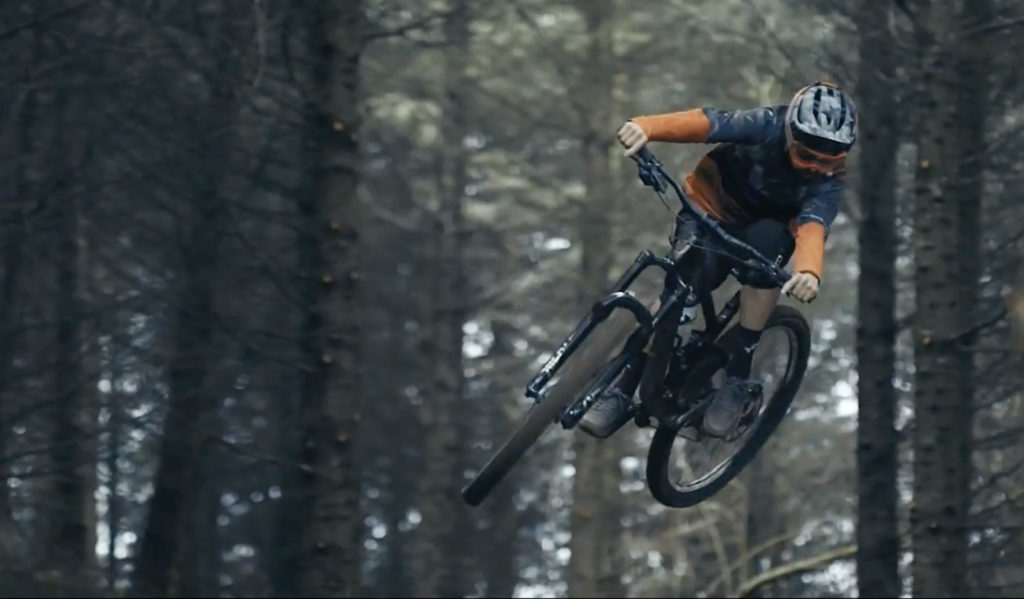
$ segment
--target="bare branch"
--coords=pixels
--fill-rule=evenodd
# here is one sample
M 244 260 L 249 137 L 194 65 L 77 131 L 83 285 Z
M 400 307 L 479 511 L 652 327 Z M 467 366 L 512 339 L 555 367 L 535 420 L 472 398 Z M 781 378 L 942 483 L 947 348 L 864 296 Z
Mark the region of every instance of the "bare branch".
M 1024 17 L 1021 17 L 1002 21 L 996 21 L 965 30 L 963 34 L 968 37 L 985 35 L 1004 30 L 1018 27 L 1024 25 Z
M 82 2 L 66 7 L 44 16 L 34 18 L 24 23 L 19 24 L 0 32 L 0 41 L 3 41 L 18 34 L 22 31 L 40 26 L 61 18 L 75 13 L 91 4 L 97 3 L 97 0 L 85 0 Z
M 793 574 L 820 569 L 834 561 L 854 555 L 856 551 L 856 544 L 849 544 L 800 560 L 779 566 L 768 570 L 743 583 L 735 597 L 747 597 L 760 586 L 773 581 Z
M 389 29 L 383 28 L 379 28 L 366 34 L 363 39 L 368 42 L 391 37 L 399 37 L 413 31 L 424 29 L 453 15 L 457 9 L 452 9 L 433 13 L 429 13 L 419 18 L 397 27 Z
M 772 537 L 762 542 L 750 550 L 745 552 L 730 565 L 725 569 L 699 593 L 702 596 L 712 596 L 713 590 L 725 582 L 726 575 L 740 568 L 751 559 L 768 550 L 776 546 L 790 541 L 800 534 L 801 530 L 795 529 Z

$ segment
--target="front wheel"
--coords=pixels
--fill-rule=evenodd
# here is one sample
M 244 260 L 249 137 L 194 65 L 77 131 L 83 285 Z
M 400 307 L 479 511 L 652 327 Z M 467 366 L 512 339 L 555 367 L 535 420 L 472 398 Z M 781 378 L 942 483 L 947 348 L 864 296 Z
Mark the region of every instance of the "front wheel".
M 570 403 L 588 389 L 588 383 L 603 374 L 604 369 L 614 370 L 623 366 L 626 356 L 622 354 L 612 358 L 620 351 L 636 325 L 635 317 L 626 309 L 614 309 L 606 319 L 598 324 L 567 359 L 555 376 L 546 386 L 539 402 L 530 408 L 517 429 L 467 486 L 462 491 L 463 501 L 472 506 L 478 505 L 502 479 Z
M 753 359 L 752 377 L 762 379 L 764 395 L 759 412 L 753 420 L 725 439 L 704 437 L 698 432 L 696 441 L 683 438 L 680 432 L 666 426 L 658 426 L 649 449 L 646 476 L 651 494 L 658 502 L 670 507 L 689 507 L 707 499 L 719 491 L 751 461 L 781 422 L 799 389 L 806 369 L 810 348 L 810 327 L 800 312 L 789 306 L 777 306 L 768 320 Z M 736 345 L 734 327 L 724 334 L 716 344 L 725 351 L 707 352 L 695 366 L 684 388 L 687 396 L 695 397 L 707 394 L 723 374 L 727 352 Z

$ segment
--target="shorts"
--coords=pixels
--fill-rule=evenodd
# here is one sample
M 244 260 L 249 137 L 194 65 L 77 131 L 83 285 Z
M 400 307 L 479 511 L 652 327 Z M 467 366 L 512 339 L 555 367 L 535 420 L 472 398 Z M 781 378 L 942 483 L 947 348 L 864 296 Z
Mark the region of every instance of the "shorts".
M 752 247 L 779 266 L 785 265 L 789 260 L 795 248 L 795 240 L 787 225 L 783 222 L 771 219 L 761 219 L 748 223 L 736 224 L 718 222 L 725 232 Z M 704 254 L 701 278 L 705 289 L 711 290 L 718 289 L 731 272 L 742 285 L 761 289 L 771 289 L 779 286 L 759 271 L 742 267 L 735 260 L 713 249 L 704 249 Z

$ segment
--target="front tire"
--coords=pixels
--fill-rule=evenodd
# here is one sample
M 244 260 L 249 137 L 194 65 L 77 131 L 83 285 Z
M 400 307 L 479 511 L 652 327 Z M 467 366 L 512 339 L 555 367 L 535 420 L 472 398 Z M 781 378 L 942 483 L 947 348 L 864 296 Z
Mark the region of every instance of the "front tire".
M 540 402 L 530 407 L 518 429 L 507 440 L 476 476 L 462 491 L 462 496 L 467 505 L 478 506 L 550 425 L 560 416 L 564 409 L 584 391 L 595 376 L 623 346 L 625 342 L 636 326 L 636 321 L 632 313 L 624 309 L 614 309 L 606 319 L 597 325 L 568 358 L 545 388 Z

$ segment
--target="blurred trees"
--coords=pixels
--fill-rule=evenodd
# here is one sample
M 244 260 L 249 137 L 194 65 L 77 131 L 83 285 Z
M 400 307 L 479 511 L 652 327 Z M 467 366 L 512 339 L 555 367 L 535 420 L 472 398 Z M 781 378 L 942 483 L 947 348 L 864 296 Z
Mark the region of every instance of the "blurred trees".
M 1015 77 L 1020 7 L 1010 1 L 809 3 L 805 0 L 683 2 L 636 7 L 612 0 L 223 2 L 13 1 L 0 6 L 0 95 L 8 109 L 0 145 L 0 551 L 0 594 L 524 596 L 577 594 L 819 596 L 893 596 L 900 586 L 920 592 L 1016 595 L 1022 590 L 1021 363 L 1011 324 L 1021 283 L 1021 86 Z M 796 87 L 821 76 L 853 88 L 861 113 L 861 143 L 850 159 L 850 188 L 830 236 L 822 296 L 804 309 L 815 325 L 811 367 L 790 415 L 748 472 L 700 507 L 670 511 L 652 503 L 642 480 L 648 432 L 626 428 L 607 442 L 553 428 L 480 509 L 463 507 L 457 491 L 515 424 L 524 407 L 523 384 L 594 299 L 642 248 L 664 249 L 672 215 L 634 181 L 613 132 L 628 116 L 708 105 L 733 108 L 786 102 Z M 657 153 L 678 172 L 687 170 L 707 147 L 663 144 Z

